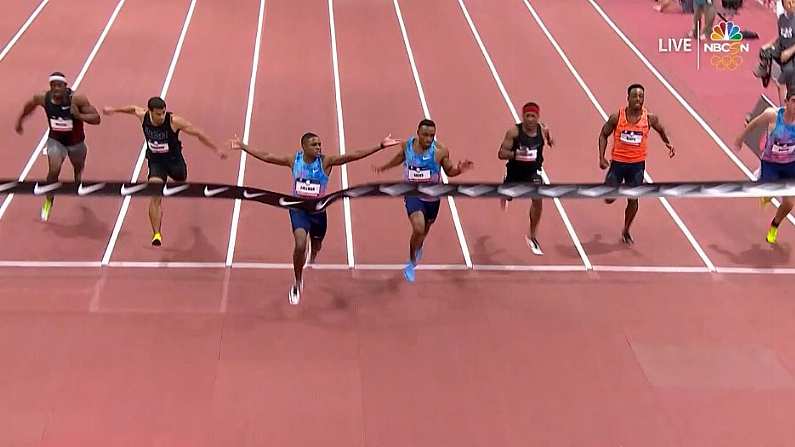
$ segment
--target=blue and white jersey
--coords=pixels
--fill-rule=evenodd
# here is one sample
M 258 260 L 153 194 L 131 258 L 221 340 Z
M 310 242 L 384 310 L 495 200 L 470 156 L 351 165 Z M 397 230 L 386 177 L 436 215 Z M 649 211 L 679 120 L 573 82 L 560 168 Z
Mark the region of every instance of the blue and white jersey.
M 292 171 L 293 183 L 293 195 L 297 197 L 316 198 L 325 194 L 329 177 L 325 172 L 323 166 L 322 156 L 316 157 L 312 163 L 308 164 L 304 162 L 303 153 L 301 150 L 296 153 Z

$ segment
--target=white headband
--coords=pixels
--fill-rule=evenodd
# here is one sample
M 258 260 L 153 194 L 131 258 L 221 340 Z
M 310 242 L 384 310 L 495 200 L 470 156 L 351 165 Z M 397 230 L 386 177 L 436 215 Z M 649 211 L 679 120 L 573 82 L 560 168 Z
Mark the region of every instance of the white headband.
M 51 75 L 49 78 L 49 82 L 58 81 L 65 83 L 68 83 L 66 78 L 64 76 L 58 75 Z

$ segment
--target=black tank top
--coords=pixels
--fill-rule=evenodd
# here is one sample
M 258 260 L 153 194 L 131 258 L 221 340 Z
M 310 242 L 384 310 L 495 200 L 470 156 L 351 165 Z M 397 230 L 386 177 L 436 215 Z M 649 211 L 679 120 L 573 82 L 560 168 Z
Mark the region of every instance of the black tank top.
M 541 169 L 543 162 L 543 156 L 544 140 L 541 126 L 537 123 L 537 134 L 533 136 L 528 135 L 524 130 L 521 124 L 517 124 L 518 133 L 518 137 L 514 139 L 512 150 L 516 155 L 514 159 L 509 159 L 506 165 L 509 175 L 517 175 L 522 176 L 530 174 L 534 174 Z
M 172 128 L 171 124 L 172 116 L 171 112 L 167 112 L 164 121 L 160 126 L 155 126 L 152 122 L 148 111 L 144 117 L 142 126 L 147 146 L 147 158 L 152 159 L 175 159 L 181 157 L 182 146 L 179 137 L 179 130 L 175 132 Z
M 67 89 L 60 105 L 52 103 L 52 93 L 48 91 L 45 95 L 44 102 L 44 107 L 48 122 L 49 129 L 49 137 L 57 141 L 66 146 L 70 146 L 78 144 L 85 140 L 84 130 L 82 121 L 74 119 L 71 113 L 72 89 Z

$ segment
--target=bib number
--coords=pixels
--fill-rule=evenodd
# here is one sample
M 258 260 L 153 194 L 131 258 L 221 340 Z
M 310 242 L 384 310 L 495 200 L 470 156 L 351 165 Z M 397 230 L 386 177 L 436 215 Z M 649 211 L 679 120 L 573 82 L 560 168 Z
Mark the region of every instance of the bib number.
M 167 142 L 166 143 L 162 143 L 151 141 L 147 141 L 150 151 L 153 153 L 161 154 L 169 152 L 169 146 Z
M 773 144 L 772 149 L 772 153 L 779 155 L 786 155 L 790 154 L 795 153 L 795 143 L 791 143 L 789 144 Z
M 427 182 L 431 180 L 431 170 L 427 169 L 411 168 L 408 171 L 408 180 L 411 182 Z
M 621 132 L 620 137 L 620 141 L 626 144 L 633 145 L 640 145 L 642 142 L 643 134 L 639 131 L 630 131 L 626 130 Z
M 58 132 L 68 132 L 73 130 L 73 120 L 69 119 L 55 118 L 50 118 L 50 125 L 52 130 Z
M 533 162 L 537 160 L 538 156 L 538 149 L 531 149 L 525 146 L 520 146 L 517 150 L 515 160 L 523 162 Z
M 295 184 L 295 188 L 296 194 L 300 196 L 313 197 L 319 197 L 321 193 L 321 187 L 320 183 L 309 180 L 304 180 L 298 179 Z

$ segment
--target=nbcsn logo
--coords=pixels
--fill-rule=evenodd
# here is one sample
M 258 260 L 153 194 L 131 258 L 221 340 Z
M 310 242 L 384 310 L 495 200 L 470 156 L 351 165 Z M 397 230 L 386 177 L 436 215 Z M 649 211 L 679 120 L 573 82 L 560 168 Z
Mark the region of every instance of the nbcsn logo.
M 750 50 L 749 44 L 742 42 L 743 38 L 740 27 L 732 21 L 727 21 L 714 26 L 710 35 L 710 42 L 704 42 L 701 51 L 694 50 L 694 38 L 658 38 L 658 52 L 663 53 L 690 53 L 695 52 L 697 56 L 697 68 L 700 68 L 701 52 L 710 54 L 710 64 L 719 71 L 734 71 L 743 61 L 741 54 Z

